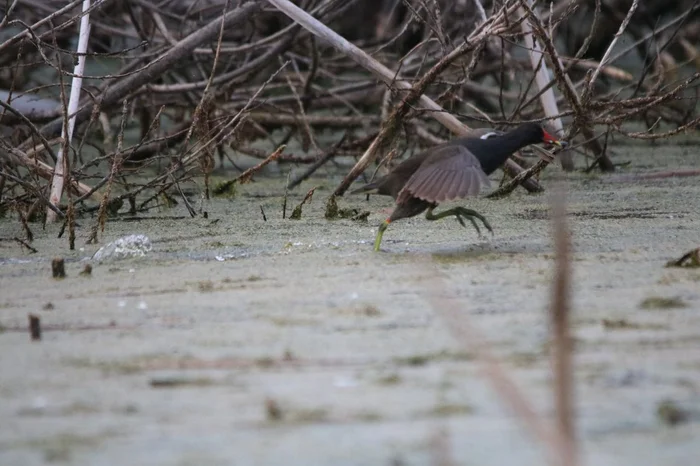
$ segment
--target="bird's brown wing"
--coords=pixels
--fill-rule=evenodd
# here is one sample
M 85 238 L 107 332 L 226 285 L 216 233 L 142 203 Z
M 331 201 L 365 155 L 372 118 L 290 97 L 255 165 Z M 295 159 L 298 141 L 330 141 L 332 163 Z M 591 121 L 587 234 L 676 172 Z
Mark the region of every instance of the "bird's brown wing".
M 457 145 L 451 145 L 437 149 L 431 154 L 408 180 L 399 194 L 396 202 L 400 203 L 412 197 L 418 198 L 429 202 L 436 203 L 477 195 L 482 187 L 490 185 L 489 179 L 481 167 L 479 160 L 465 147 Z

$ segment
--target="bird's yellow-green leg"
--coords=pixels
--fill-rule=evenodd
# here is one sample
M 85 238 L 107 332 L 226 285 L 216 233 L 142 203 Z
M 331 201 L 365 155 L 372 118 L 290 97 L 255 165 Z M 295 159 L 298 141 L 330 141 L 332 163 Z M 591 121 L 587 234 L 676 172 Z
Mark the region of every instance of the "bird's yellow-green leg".
M 387 219 L 379 226 L 377 234 L 375 239 L 374 250 L 375 252 L 379 251 L 380 246 L 382 238 L 382 237 L 390 222 L 390 221 L 391 220 Z
M 434 215 L 433 211 L 434 207 L 430 207 L 426 213 L 425 218 L 432 221 L 441 219 L 450 216 L 455 216 L 460 223 L 465 226 L 463 219 L 465 218 L 469 220 L 476 229 L 478 234 L 481 235 L 476 219 L 480 220 L 493 236 L 493 230 L 487 219 L 474 210 L 461 207 L 456 207 Z

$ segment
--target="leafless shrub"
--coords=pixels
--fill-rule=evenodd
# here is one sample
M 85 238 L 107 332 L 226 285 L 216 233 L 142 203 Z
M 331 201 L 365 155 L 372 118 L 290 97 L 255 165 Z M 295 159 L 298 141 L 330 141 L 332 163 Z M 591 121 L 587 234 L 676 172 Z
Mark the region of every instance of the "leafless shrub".
M 192 199 L 208 199 L 215 159 L 236 161 L 239 154 L 265 159 L 281 144 L 291 148 L 276 161 L 310 164 L 304 178 L 333 158 L 363 156 L 334 193 L 338 195 L 373 162 L 388 153 L 400 155 L 409 146 L 433 144 L 452 133 L 467 134 L 470 126 L 506 127 L 524 120 L 562 122 L 563 136 L 575 142 L 572 150 L 584 153 L 589 168 L 615 169 L 607 140 L 667 138 L 697 126 L 698 55 L 700 3 L 690 0 L 663 10 L 661 20 L 649 23 L 649 18 L 660 15 L 659 1 L 555 1 L 549 11 L 535 8 L 530 0 L 353 0 L 305 0 L 295 2 L 301 12 L 311 13 L 316 23 L 306 23 L 290 12 L 294 5 L 287 0 L 233 2 L 229 0 L 174 0 L 160 7 L 153 3 L 106 0 L 89 5 L 90 42 L 85 54 L 74 53 L 83 2 L 20 0 L 8 3 L 0 29 L 0 212 L 16 211 L 24 223 L 55 217 L 72 229 L 76 218 L 98 211 L 100 221 L 126 204 L 130 215 L 182 201 L 191 215 L 207 214 Z M 511 159 L 504 168 L 515 180 L 503 193 L 521 184 L 531 192 L 543 189 L 533 176 L 548 164 L 547 156 L 526 170 Z M 69 108 L 69 88 L 76 75 L 71 65 L 82 55 L 86 61 L 82 89 L 75 110 Z M 637 71 L 624 70 L 619 60 L 633 51 L 643 58 Z M 55 197 L 48 194 L 56 166 L 62 182 Z M 621 52 L 614 46 L 622 35 L 633 37 L 634 44 Z M 74 117 L 76 134 L 67 141 L 61 129 Z M 524 39 L 529 32 L 537 47 L 529 59 Z M 570 155 L 562 160 L 566 169 L 575 168 Z M 119 133 L 121 143 L 114 148 L 111 135 Z M 587 11 L 590 23 L 579 21 Z M 552 105 L 541 105 L 546 94 Z M 546 67 L 552 74 L 538 72 Z

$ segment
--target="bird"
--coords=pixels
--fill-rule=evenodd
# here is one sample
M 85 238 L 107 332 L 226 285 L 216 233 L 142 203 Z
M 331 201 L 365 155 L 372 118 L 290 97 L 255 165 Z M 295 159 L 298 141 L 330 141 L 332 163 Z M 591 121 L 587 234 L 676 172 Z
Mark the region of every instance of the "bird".
M 427 220 L 434 221 L 454 215 L 461 225 L 466 227 L 464 220 L 469 220 L 480 235 L 481 233 L 477 220 L 481 221 L 488 231 L 493 234 L 493 229 L 484 216 L 474 210 L 463 207 L 457 207 L 435 214 L 434 209 L 442 202 L 474 196 L 490 184 L 488 176 L 498 168 L 516 151 L 530 144 L 542 143 L 564 147 L 565 143 L 547 132 L 539 123 L 526 122 L 505 133 L 488 129 L 476 130 L 470 137 L 456 138 L 423 151 L 407 159 L 398 165 L 388 174 L 351 192 L 350 194 L 366 193 L 392 196 L 395 200 L 396 206 L 390 216 L 380 224 L 374 243 L 374 251 L 379 251 L 383 234 L 391 223 L 404 218 L 414 217 L 424 212 Z

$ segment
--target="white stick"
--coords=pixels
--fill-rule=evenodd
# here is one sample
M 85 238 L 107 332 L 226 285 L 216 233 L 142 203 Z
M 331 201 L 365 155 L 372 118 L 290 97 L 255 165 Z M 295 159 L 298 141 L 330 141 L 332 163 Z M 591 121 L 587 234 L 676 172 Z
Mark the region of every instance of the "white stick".
M 521 28 L 524 34 L 525 42 L 533 69 L 536 70 L 536 84 L 540 90 L 548 86 L 550 79 L 550 73 L 545 61 L 543 59 L 543 52 L 538 42 L 536 42 L 529 22 L 524 20 L 521 24 Z M 540 99 L 545 115 L 549 117 L 560 114 L 559 113 L 553 89 L 551 87 L 540 95 Z M 560 160 L 565 168 L 573 168 L 573 162 L 569 153 L 565 151 L 560 153 Z M 559 137 L 563 132 L 563 125 L 559 117 L 551 121 L 555 131 Z M 519 13 L 523 16 L 526 16 L 526 12 L 521 8 Z M 528 4 L 532 7 L 532 0 L 528 0 Z M 537 67 L 541 60 L 541 67 Z
M 87 12 L 90 7 L 90 0 L 83 0 L 82 8 L 83 16 L 81 17 L 79 37 L 77 50 L 78 56 L 78 60 L 74 69 L 67 111 L 68 115 L 75 114 L 78 108 L 85 65 L 85 56 L 89 39 L 90 31 L 89 15 Z M 68 156 L 64 152 L 63 148 L 69 146 L 71 141 L 75 124 L 75 116 L 68 118 L 67 129 L 64 124 L 62 135 L 68 139 L 68 144 L 62 144 L 58 152 L 56 164 L 53 177 L 50 197 L 49 199 L 52 204 L 57 206 L 60 202 L 63 190 L 65 180 L 64 167 L 64 157 Z M 57 218 L 56 212 L 47 207 L 47 222 L 55 222 Z

